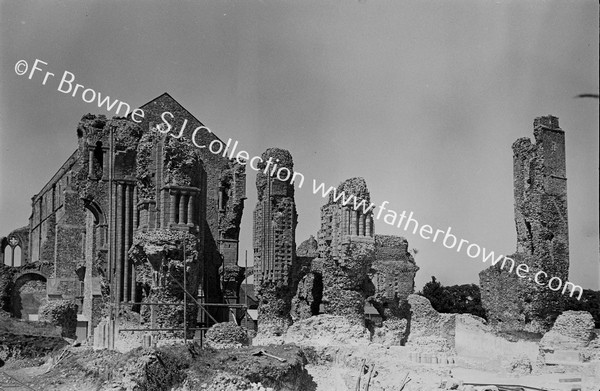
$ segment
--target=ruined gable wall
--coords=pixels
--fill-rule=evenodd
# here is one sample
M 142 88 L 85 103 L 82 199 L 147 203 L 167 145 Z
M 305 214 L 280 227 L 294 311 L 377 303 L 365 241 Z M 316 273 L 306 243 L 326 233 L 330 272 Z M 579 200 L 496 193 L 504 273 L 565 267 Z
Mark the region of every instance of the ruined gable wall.
M 168 94 L 164 94 L 141 107 L 146 115 L 140 126 L 146 132 L 163 123 L 161 114 L 165 112 L 173 113 L 173 117 L 165 117 L 173 127 L 170 134 L 178 136 L 185 119 L 188 121 L 182 137 L 182 142 L 194 149 L 193 153 L 199 157 L 203 166 L 201 177 L 199 200 L 196 211 L 202 213 L 198 221 L 205 221 L 205 225 L 200 227 L 200 234 L 204 263 L 202 273 L 206 276 L 205 293 L 209 302 L 221 301 L 220 272 L 228 275 L 235 274 L 234 281 L 238 279 L 239 269 L 237 265 L 239 229 L 245 196 L 245 167 L 232 162 L 226 157 L 211 153 L 208 149 L 209 142 L 220 139 L 215 135 L 204 130 L 197 132 L 195 140 L 197 144 L 207 148 L 198 148 L 191 143 L 194 129 L 203 125 Z M 157 180 L 164 185 L 169 184 L 168 167 L 164 167 L 164 178 L 162 172 L 155 173 Z M 155 146 L 159 138 L 148 140 L 144 148 Z M 161 135 L 163 140 L 168 143 L 174 143 L 172 135 Z M 164 201 L 162 206 L 159 199 L 157 206 L 164 209 L 168 209 L 168 201 Z M 224 257 L 227 270 L 221 267 L 221 253 Z M 148 165 L 153 166 L 154 160 Z

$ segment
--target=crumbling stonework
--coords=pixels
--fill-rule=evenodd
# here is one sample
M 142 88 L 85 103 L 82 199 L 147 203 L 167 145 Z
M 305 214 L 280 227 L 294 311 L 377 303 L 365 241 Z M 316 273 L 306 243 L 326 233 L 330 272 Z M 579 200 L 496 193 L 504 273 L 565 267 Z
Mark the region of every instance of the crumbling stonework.
M 588 346 L 595 336 L 594 321 L 590 313 L 583 311 L 565 311 L 557 318 L 551 330 L 545 334 L 540 342 L 540 348 L 553 350 L 558 349 L 570 349 L 577 350 Z
M 535 363 L 539 354 L 538 340 L 529 335 L 518 337 L 510 334 L 498 333 L 483 318 L 470 314 L 455 314 L 456 324 L 454 336 L 455 343 L 454 347 L 458 356 L 467 357 L 474 361 L 487 362 L 490 360 L 505 360 L 524 356 L 529 358 L 529 362 Z M 507 366 L 512 362 L 517 363 L 519 360 L 506 362 Z
M 519 355 L 514 357 L 507 363 L 505 368 L 507 372 L 512 373 L 518 376 L 522 376 L 529 375 L 533 369 L 533 365 L 529 357 L 525 355 Z
M 408 316 L 408 330 L 409 334 L 407 344 L 422 350 L 445 351 L 453 349 L 455 345 L 456 314 L 446 314 L 438 313 L 431 305 L 428 299 L 422 296 L 411 294 L 407 299 L 409 315 Z
M 539 271 L 544 271 L 546 275 L 539 275 L 541 286 L 525 278 L 521 279 L 509 270 L 500 270 L 500 265 L 481 271 L 480 276 L 482 303 L 486 310 L 491 323 L 504 330 L 519 329 L 535 332 L 547 331 L 562 309 L 564 298 L 558 278 L 565 283 L 568 279 L 569 261 L 568 238 L 567 202 L 564 131 L 559 127 L 558 118 L 551 116 L 535 118 L 534 125 L 535 145 L 527 138 L 521 138 L 513 144 L 515 215 L 517 234 L 517 253 L 510 257 L 515 260 L 515 264 L 524 263 L 528 266 L 532 276 Z M 512 263 L 508 262 L 506 268 L 510 269 Z M 551 289 L 547 286 L 549 281 Z
M 297 287 L 296 294 L 292 300 L 292 310 L 291 315 L 294 322 L 298 320 L 306 319 L 314 315 L 318 315 L 319 313 L 323 289 L 322 277 L 320 273 L 312 272 L 308 272 L 300 281 Z
M 271 167 L 267 167 L 268 162 L 276 163 L 279 168 L 285 167 L 293 173 L 293 161 L 289 151 L 277 148 L 270 148 L 263 153 L 256 179 L 256 184 L 258 195 L 258 200 L 254 213 L 254 265 L 255 289 L 258 301 L 258 319 L 259 325 L 258 334 L 264 336 L 281 336 L 287 329 L 292 321 L 290 314 L 292 297 L 294 293 L 293 289 L 297 280 L 295 233 L 297 222 L 297 216 L 294 199 L 294 187 L 290 180 L 283 181 L 274 176 L 270 176 Z
M 13 267 L 4 265 L 0 265 L 0 310 L 6 314 L 15 318 L 20 318 L 26 320 L 35 320 L 39 314 L 39 308 L 47 302 L 47 280 L 45 276 L 50 275 L 53 269 L 53 265 L 48 262 L 35 262 L 33 263 L 27 263 L 23 266 Z
M 186 280 L 187 292 L 197 292 L 200 281 L 200 263 L 197 237 L 187 232 L 163 229 L 152 231 L 136 233 L 129 255 L 133 262 L 136 278 L 141 286 L 141 302 L 182 303 L 184 298 L 183 283 L 183 273 L 187 273 Z M 149 306 L 141 306 L 141 313 L 145 323 L 152 324 L 158 328 L 174 328 L 183 326 L 183 306 L 157 306 L 154 310 L 155 319 L 151 319 L 151 311 Z M 197 314 L 197 308 L 194 304 L 187 308 L 187 327 L 194 327 Z M 188 302 L 193 301 L 188 295 Z M 185 246 L 185 259 L 183 252 Z M 194 334 L 190 333 L 189 337 Z
M 171 248 L 181 244 L 179 235 L 191 235 L 190 254 L 194 252 L 187 264 L 191 295 L 197 296 L 199 287 L 208 302 L 237 302 L 239 285 L 244 277 L 243 269 L 237 266 L 239 229 L 245 194 L 245 167 L 230 159 L 194 145 L 191 134 L 203 124 L 166 93 L 140 107 L 146 113 L 139 124 L 129 118 L 107 118 L 103 115 L 85 114 L 77 126 L 78 148 L 32 200 L 32 213 L 26 233 L 15 231 L 0 241 L 2 257 L 12 237 L 21 244 L 24 263 L 47 262 L 53 264 L 50 272 L 43 275 L 47 280 L 48 300 L 78 298 L 82 321 L 88 321 L 88 336 L 107 312 L 107 304 L 112 301 L 121 303 L 120 307 L 129 310 L 134 307 L 123 304 L 148 299 L 149 294 L 143 292 L 147 263 L 141 259 L 154 256 L 152 246 L 165 248 L 168 268 L 181 278 L 183 274 L 182 256 L 172 256 Z M 198 131 L 194 140 L 198 145 L 207 145 L 218 139 L 212 132 Z M 173 300 L 184 297 L 168 285 L 161 293 Z M 229 313 L 215 308 L 210 310 L 217 320 L 227 320 Z M 161 115 L 166 112 L 171 113 L 171 130 L 166 130 Z M 136 250 L 136 261 L 128 255 L 135 239 Z M 172 242 L 159 242 L 168 237 Z
M 61 335 L 64 337 L 75 338 L 77 318 L 77 306 L 74 302 L 66 300 L 54 300 L 44 304 L 40 310 L 40 317 L 42 321 L 62 327 L 62 331 Z
M 365 298 L 370 295 L 365 291 L 369 284 L 368 273 L 375 258 L 375 242 L 373 236 L 373 219 L 370 213 L 364 213 L 343 205 L 341 200 L 335 201 L 331 195 L 327 203 L 321 209 L 321 228 L 318 235 L 319 261 L 323 282 L 323 295 L 324 313 L 343 316 L 353 323 L 364 325 L 364 312 Z M 370 195 L 365 182 L 363 178 L 351 178 L 341 183 L 337 189 L 338 194 L 343 191 L 347 195 L 353 195 L 357 198 L 357 202 L 365 201 L 368 205 L 370 201 Z
M 405 342 L 407 328 L 406 311 L 400 308 L 401 302 L 414 292 L 414 277 L 418 269 L 412 255 L 408 252 L 408 242 L 402 237 L 386 235 L 375 235 L 374 231 L 372 210 L 365 211 L 360 207 L 356 210 L 349 206 L 343 205 L 341 199 L 336 201 L 332 195 L 321 209 L 321 228 L 318 233 L 318 241 L 311 237 L 298 247 L 299 281 L 292 303 L 292 317 L 295 322 L 308 319 L 321 313 L 342 317 L 353 324 L 364 327 L 364 308 L 366 299 L 376 307 L 383 320 L 383 326 L 374 331 L 376 340 L 381 343 L 401 345 Z M 337 194 L 344 192 L 347 198 L 352 195 L 357 197 L 356 204 L 364 202 L 367 207 L 370 202 L 370 195 L 365 181 L 361 178 L 353 178 L 341 183 L 336 190 Z
M 371 278 L 374 286 L 375 294 L 368 299 L 381 315 L 385 326 L 391 330 L 402 330 L 399 320 L 406 315 L 405 310 L 401 309 L 401 304 L 409 295 L 414 293 L 414 276 L 419 269 L 408 249 L 408 241 L 402 237 L 387 235 L 375 235 L 376 260 L 373 264 L 373 272 Z
M 294 290 L 296 293 L 292 300 L 292 308 L 291 315 L 294 322 L 319 314 L 323 290 L 322 277 L 321 273 L 313 267 L 312 261 L 318 257 L 318 244 L 315 238 L 311 234 L 310 238 L 299 245 L 296 252 L 297 256 L 298 274 L 299 281 Z
M 322 315 L 312 316 L 294 323 L 287 331 L 285 335 L 285 343 L 300 345 L 322 346 L 343 345 L 349 344 L 354 345 L 366 345 L 370 343 L 370 333 L 364 326 L 356 323 L 346 316 L 321 314 Z
M 239 348 L 243 346 L 247 346 L 249 344 L 248 337 L 246 333 L 246 330 L 232 322 L 222 322 L 214 325 L 206 332 L 206 342 L 207 346 L 216 349 L 220 349 Z
M 318 243 L 316 239 L 311 235 L 308 239 L 303 242 L 297 247 L 296 254 L 298 258 L 302 257 L 306 257 L 312 260 L 318 256 Z

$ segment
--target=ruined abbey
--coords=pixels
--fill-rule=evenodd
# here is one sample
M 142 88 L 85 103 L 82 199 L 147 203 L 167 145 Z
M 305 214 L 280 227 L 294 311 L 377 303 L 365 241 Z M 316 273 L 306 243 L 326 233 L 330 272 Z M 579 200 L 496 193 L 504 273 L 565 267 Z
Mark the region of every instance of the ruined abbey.
M 455 318 L 435 315 L 435 326 L 410 314 L 417 308 L 429 308 L 413 295 L 415 274 L 419 270 L 403 236 L 377 235 L 371 211 L 363 213 L 329 197 L 321 209 L 321 223 L 316 234 L 297 246 L 295 234 L 298 221 L 293 180 L 283 180 L 259 170 L 256 179 L 258 199 L 253 215 L 254 266 L 247 270 L 239 265 L 239 234 L 246 193 L 245 165 L 193 145 L 192 131 L 203 124 L 166 93 L 140 107 L 147 115 L 139 124 L 126 117 L 109 119 L 102 115 L 85 114 L 77 126 L 78 148 L 33 199 L 29 224 L 1 238 L 2 288 L 2 309 L 18 319 L 38 320 L 44 308 L 58 302 L 75 303 L 77 312 L 77 338 L 90 338 L 99 324 L 120 311 L 138 316 L 138 323 L 166 329 L 180 327 L 185 322 L 190 329 L 230 320 L 240 322 L 240 284 L 252 274 L 258 309 L 258 339 L 281 339 L 293 325 L 310 321 L 320 315 L 341 319 L 350 327 L 365 327 L 365 308 L 373 308 L 380 322 L 377 326 L 392 333 L 382 337 L 393 344 L 405 344 L 411 328 L 416 336 L 420 322 L 448 337 Z M 564 134 L 554 116 L 537 118 L 534 123 L 535 145 L 527 138 L 514 142 L 515 219 L 518 237 L 515 261 L 567 281 L 569 266 Z M 490 323 L 500 328 L 534 331 L 547 330 L 561 310 L 561 294 L 495 267 L 480 272 L 482 298 Z M 337 188 L 369 204 L 372 196 L 363 177 L 344 180 Z M 292 174 L 295 166 L 290 151 L 270 147 L 261 156 L 263 163 L 272 159 Z M 188 123 L 180 138 L 161 132 L 161 112 L 173 112 L 177 129 Z M 218 137 L 211 132 L 203 132 L 195 138 L 206 146 Z M 151 309 L 145 303 L 172 303 Z M 184 298 L 193 305 L 183 308 Z
M 16 241 L 22 250 L 20 263 L 9 300 L 4 305 L 15 317 L 37 320 L 39 307 L 54 300 L 74 300 L 78 307 L 78 336 L 89 336 L 106 313 L 108 302 L 181 301 L 184 293 L 176 285 L 187 272 L 187 291 L 207 302 L 235 302 L 245 273 L 238 265 L 238 237 L 245 196 L 245 169 L 229 160 L 193 146 L 190 140 L 191 130 L 202 124 L 167 93 L 142 106 L 147 115 L 140 125 L 126 118 L 107 119 L 102 115 L 84 115 L 77 127 L 78 148 L 33 199 L 29 226 L 17 230 L 2 239 L 3 256 Z M 177 119 L 176 127 L 189 120 L 188 132 L 178 139 L 164 135 L 157 130 L 156 124 L 161 123 L 160 114 L 166 111 L 173 113 Z M 166 306 L 157 308 L 159 326 L 181 322 L 181 309 Z M 215 308 L 212 317 L 227 320 L 227 313 Z M 209 142 L 217 136 L 206 132 L 202 141 Z
M 248 270 L 238 265 L 238 241 L 246 188 L 245 167 L 234 160 L 211 153 L 192 144 L 192 130 L 203 124 L 166 93 L 140 107 L 147 114 L 140 124 L 128 118 L 107 119 L 104 115 L 84 115 L 77 127 L 78 148 L 33 199 L 29 226 L 15 230 L 2 239 L 2 264 L 11 281 L 5 286 L 2 307 L 14 317 L 37 321 L 44 307 L 53 303 L 68 301 L 77 304 L 77 338 L 91 337 L 98 323 L 110 316 L 109 308 L 139 312 L 142 323 L 151 316 L 145 302 L 182 303 L 184 296 L 182 283 L 185 279 L 189 302 L 239 304 L 240 284 L 246 276 L 253 274 L 258 305 L 259 332 L 280 336 L 293 322 L 321 313 L 345 316 L 357 323 L 364 322 L 365 302 L 373 303 L 383 318 L 393 317 L 400 302 L 414 291 L 414 275 L 418 269 L 403 237 L 376 236 L 372 215 L 361 214 L 330 200 L 321 209 L 321 226 L 316 240 L 312 237 L 296 249 L 295 232 L 297 221 L 293 183 L 259 172 L 256 181 L 258 200 L 254 213 L 254 267 Z M 200 314 L 198 307 L 190 305 L 187 312 L 187 325 L 193 328 L 202 316 L 216 322 L 231 320 L 235 313 L 219 306 L 209 307 Z M 180 327 L 183 321 L 182 306 L 157 306 L 152 315 L 155 327 Z M 179 139 L 160 131 L 161 114 L 167 111 L 174 115 L 177 130 L 188 120 L 186 130 Z M 293 159 L 288 151 L 272 147 L 263 153 L 263 161 L 277 157 L 279 166 L 293 171 Z M 354 178 L 340 184 L 341 188 L 369 201 L 370 195 L 363 178 Z M 196 141 L 207 145 L 218 136 L 205 131 Z M 21 250 L 15 263 L 15 249 Z

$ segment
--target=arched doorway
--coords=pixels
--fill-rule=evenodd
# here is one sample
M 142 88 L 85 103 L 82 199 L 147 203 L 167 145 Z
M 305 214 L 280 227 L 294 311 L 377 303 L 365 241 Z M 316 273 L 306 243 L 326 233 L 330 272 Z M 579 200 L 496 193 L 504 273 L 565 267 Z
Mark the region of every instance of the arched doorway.
M 26 273 L 17 278 L 12 291 L 11 306 L 13 316 L 20 319 L 35 321 L 39 320 L 39 308 L 47 302 L 47 292 L 46 288 L 47 282 L 46 278 L 42 275 L 38 273 Z

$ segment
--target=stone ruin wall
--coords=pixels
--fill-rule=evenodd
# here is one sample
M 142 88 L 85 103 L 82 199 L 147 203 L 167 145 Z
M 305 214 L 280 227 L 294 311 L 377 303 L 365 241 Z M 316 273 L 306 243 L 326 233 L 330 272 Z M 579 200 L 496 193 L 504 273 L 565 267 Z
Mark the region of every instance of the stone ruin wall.
M 162 226 L 172 225 L 169 209 L 171 208 L 171 196 L 175 196 L 175 213 L 179 218 L 182 214 L 178 212 L 179 200 L 192 196 L 181 192 L 196 190 L 194 208 L 196 215 L 197 235 L 202 246 L 199 253 L 202 259 L 200 272 L 203 282 L 202 291 L 206 302 L 222 302 L 224 295 L 229 302 L 236 302 L 240 285 L 244 277 L 244 271 L 237 265 L 238 259 L 239 228 L 245 199 L 245 167 L 218 154 L 213 154 L 206 148 L 197 148 L 191 141 L 195 129 L 204 125 L 168 94 L 164 94 L 141 107 L 146 115 L 140 126 L 145 129 L 154 129 L 156 135 L 164 137 L 164 141 L 148 132 L 147 137 L 152 137 L 139 148 L 138 155 L 143 151 L 144 164 L 138 164 L 138 183 L 142 182 L 148 185 L 148 196 L 143 197 L 151 201 L 156 198 L 155 203 L 149 202 L 145 207 L 150 221 L 160 215 L 157 211 L 163 211 L 158 223 Z M 173 128 L 166 137 L 155 131 L 162 123 L 161 114 L 165 112 L 173 113 L 173 118 L 169 121 Z M 202 131 L 196 133 L 195 141 L 199 145 L 208 145 L 219 138 L 213 133 Z M 157 189 L 152 176 L 164 187 L 172 187 L 165 196 L 161 195 L 161 188 Z M 201 162 L 201 166 L 190 165 L 190 158 L 196 155 Z M 215 309 L 215 315 L 220 317 L 227 316 L 227 311 Z M 193 186 L 185 177 L 197 176 L 198 180 Z M 158 153 L 165 158 L 158 162 L 154 157 Z M 172 137 L 181 134 L 181 138 Z
M 323 310 L 325 314 L 344 316 L 353 323 L 364 324 L 364 308 L 368 287 L 368 273 L 375 258 L 375 246 L 372 216 L 342 205 L 340 199 L 336 202 L 330 194 L 329 202 L 321 208 L 321 229 L 318 235 L 319 258 L 316 262 L 319 266 L 323 283 L 323 294 L 322 298 Z M 341 183 L 337 189 L 337 194 L 343 192 L 348 195 L 352 194 L 357 198 L 357 202 L 364 200 L 368 205 L 370 201 L 370 194 L 363 178 L 351 178 Z
M 255 290 L 258 301 L 258 320 L 259 328 L 258 332 L 264 336 L 281 336 L 292 323 L 291 314 L 291 303 L 297 276 L 295 233 L 297 222 L 297 215 L 294 198 L 294 186 L 290 179 L 282 181 L 263 172 L 267 166 L 266 162 L 270 159 L 280 168 L 284 167 L 293 173 L 293 158 L 287 150 L 276 148 L 269 148 L 262 155 L 262 161 L 258 164 L 259 170 L 256 179 L 258 199 L 254 213 L 253 241 L 254 245 L 254 266 Z
M 225 295 L 237 300 L 237 289 L 245 273 L 237 266 L 239 229 L 245 194 L 245 167 L 192 145 L 191 138 L 193 130 L 202 124 L 166 93 L 142 107 L 147 115 L 140 125 L 129 119 L 88 114 L 83 116 L 77 128 L 79 147 L 37 196 L 33 197 L 31 219 L 27 229 L 28 247 L 25 253 L 27 263 L 51 263 L 47 289 L 49 298 L 68 299 L 84 295 L 80 310 L 89 321 L 88 336 L 105 312 L 111 289 L 121 302 L 147 300 L 151 289 L 163 289 L 154 285 L 148 276 L 161 270 L 146 271 L 153 263 L 140 264 L 140 260 L 158 257 L 157 247 L 162 247 L 162 256 L 168 263 L 183 264 L 183 255 L 172 249 L 185 241 L 190 242 L 187 257 L 189 290 L 196 296 L 201 280 L 206 301 L 220 302 Z M 185 118 L 189 123 L 182 139 L 158 131 L 155 125 L 161 122 L 160 113 L 168 110 L 175 115 L 174 128 L 178 130 Z M 195 141 L 207 145 L 217 137 L 208 132 L 200 132 Z M 215 310 L 213 315 L 220 319 L 228 317 L 227 311 Z M 108 183 L 112 166 L 113 192 L 111 199 Z M 114 161 L 110 162 L 111 129 L 114 148 Z M 176 287 L 171 295 L 181 298 Z M 109 211 L 113 208 L 113 220 L 109 222 Z M 110 254 L 114 261 L 109 265 Z
M 548 277 L 539 279 L 545 283 L 552 277 L 558 277 L 564 282 L 568 281 L 569 262 L 565 149 L 564 131 L 559 127 L 558 118 L 551 116 L 535 118 L 534 127 L 535 144 L 528 138 L 518 139 L 513 145 L 513 160 L 515 211 L 515 222 L 517 233 L 517 252 L 511 256 L 515 261 L 515 265 L 524 263 L 528 265 L 533 274 L 541 270 L 547 273 Z M 498 266 L 488 268 L 480 273 L 480 280 L 482 303 L 488 314 L 489 321 L 502 329 L 515 329 L 536 332 L 547 331 L 562 310 L 564 297 L 560 291 L 554 293 L 546 286 L 540 286 L 526 278 L 520 279 L 513 273 L 502 270 Z
M 374 294 L 369 300 L 381 315 L 383 319 L 400 319 L 405 315 L 405 311 L 401 307 L 402 302 L 410 295 L 414 293 L 415 286 L 414 281 L 416 273 L 419 269 L 412 255 L 408 250 L 408 242 L 405 238 L 391 235 L 375 235 L 376 260 L 373 264 L 373 272 L 371 276 L 371 280 L 374 286 Z
M 408 242 L 402 237 L 386 235 L 375 235 L 372 213 L 360 213 L 329 198 L 327 202 L 321 209 L 321 226 L 316 239 L 312 236 L 298 247 L 297 253 L 299 281 L 292 302 L 292 317 L 295 322 L 306 320 L 316 315 L 323 314 L 342 317 L 351 324 L 365 326 L 364 307 L 367 301 L 374 305 L 387 325 L 395 329 L 397 325 L 391 325 L 407 315 L 405 308 L 399 308 L 408 296 L 414 292 L 414 277 L 418 269 L 412 256 L 408 250 Z M 370 196 L 364 178 L 353 178 L 339 184 L 338 191 L 344 191 L 347 195 L 354 194 L 370 203 Z M 400 337 L 393 342 L 400 344 Z

